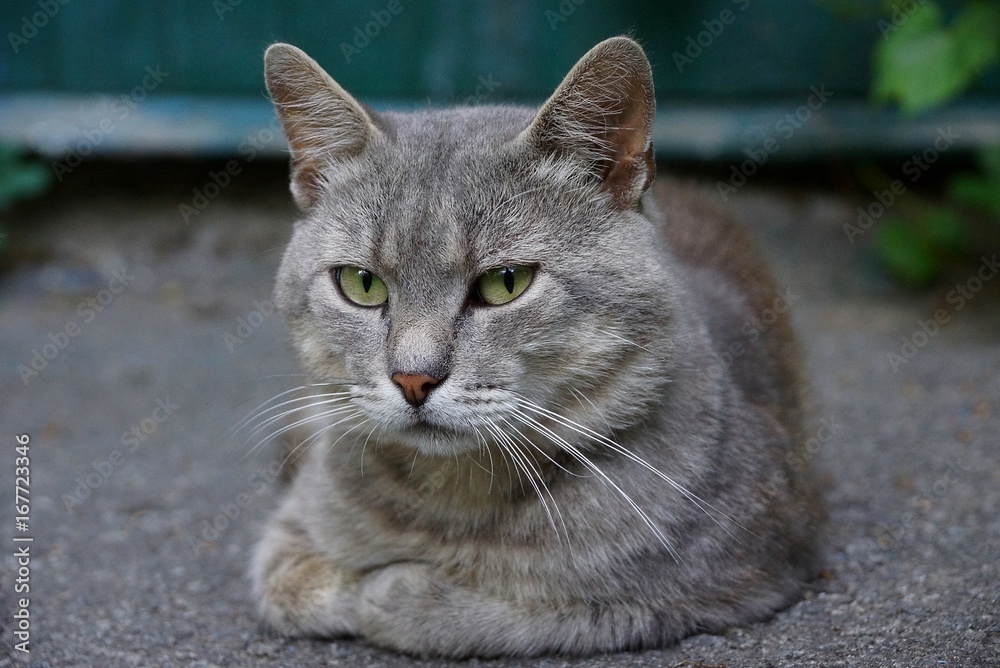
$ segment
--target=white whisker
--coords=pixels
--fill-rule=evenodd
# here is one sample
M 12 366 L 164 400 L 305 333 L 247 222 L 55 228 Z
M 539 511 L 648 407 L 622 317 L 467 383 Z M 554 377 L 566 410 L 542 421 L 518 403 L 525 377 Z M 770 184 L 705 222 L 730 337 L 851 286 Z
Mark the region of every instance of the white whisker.
M 599 433 L 525 399 L 518 397 L 519 405 L 535 413 L 548 418 L 622 455 L 643 467 L 664 481 L 693 503 L 733 538 L 740 542 L 736 536 L 708 510 L 711 510 L 753 536 L 753 533 L 744 527 L 737 521 L 688 490 L 670 477 L 623 446 Z
M 647 347 L 615 333 L 611 331 L 599 328 L 594 329 L 599 333 L 621 341 L 627 344 L 635 347 L 659 357 L 659 354 Z
M 378 430 L 379 434 L 376 438 L 376 448 L 378 448 L 379 440 L 381 437 L 381 432 L 378 428 L 377 422 L 368 433 L 362 445 L 362 450 L 360 466 L 360 473 L 363 477 L 364 471 L 364 453 L 368 443 L 372 436 Z M 357 443 L 357 438 L 351 448 L 352 455 Z M 363 421 L 368 422 L 367 417 Z M 412 467 L 411 469 L 411 475 L 412 473 Z
M 299 411 L 304 411 L 319 406 L 329 405 L 343 401 L 349 397 L 335 395 L 326 395 L 331 398 L 325 398 L 310 404 L 289 409 L 264 420 L 250 431 L 248 434 L 251 438 L 271 424 Z M 292 403 L 309 399 L 320 399 L 323 395 L 313 395 L 309 397 L 304 397 L 294 400 L 287 401 L 269 410 L 274 410 L 281 406 Z
M 557 445 L 598 476 L 601 481 L 619 494 L 637 514 L 643 522 L 647 525 L 671 556 L 679 563 L 681 562 L 679 555 L 662 532 L 643 509 L 606 474 L 574 446 L 537 420 L 518 411 L 515 417 L 549 438 Z
M 504 436 L 494 424 L 489 423 L 483 425 L 487 432 L 494 437 L 494 442 L 508 456 L 503 458 L 507 463 L 508 473 L 511 483 L 511 491 L 513 483 L 513 475 L 511 475 L 510 463 L 514 464 L 513 474 L 515 474 L 521 489 L 522 494 L 526 493 L 522 476 L 522 470 L 517 459 L 513 457 L 506 446 Z
M 527 448 L 522 449 L 516 440 L 500 426 L 488 419 L 486 422 L 492 427 L 492 431 L 498 438 L 498 444 L 505 448 L 509 455 L 514 458 L 515 463 L 520 463 L 545 512 L 549 523 L 561 544 L 563 540 L 555 520 L 557 515 L 568 543 L 568 532 L 563 518 L 554 497 L 545 482 L 539 462 L 533 457 Z M 545 495 L 551 502 L 551 509 Z M 551 513 L 554 507 L 555 516 Z M 540 451 L 536 448 L 531 447 L 536 451 Z M 531 446 L 530 442 L 525 444 Z
M 482 434 L 478 427 L 474 423 L 470 422 L 469 425 L 476 435 L 481 457 L 484 450 L 489 458 L 490 468 L 488 472 L 490 477 L 490 483 L 487 492 L 487 497 L 491 494 L 493 483 L 496 476 L 495 473 L 492 451 L 486 439 Z
M 323 427 L 312 434 L 294 447 L 290 453 L 285 458 L 282 463 L 282 467 L 286 463 L 293 454 L 301 448 L 306 449 L 328 431 L 343 423 L 360 416 L 363 417 L 359 410 L 354 413 L 347 416 L 329 425 Z M 331 444 L 331 449 L 351 431 L 356 428 L 363 425 L 366 421 L 364 418 L 361 422 L 353 426 L 338 437 L 338 439 Z
M 540 448 L 536 445 L 505 418 L 504 423 L 514 434 L 519 442 L 526 450 L 540 453 L 554 465 L 566 473 L 573 476 L 579 476 L 579 475 L 567 469 L 549 455 L 544 449 Z M 559 521 L 563 528 L 563 533 L 566 538 L 566 544 L 572 555 L 572 545 L 566 524 L 559 507 L 547 485 L 542 478 L 541 469 L 536 459 L 535 461 L 539 479 L 550 499 L 558 517 Z M 562 537 L 557 533 L 557 537 L 562 543 Z
M 356 408 L 350 404 L 346 406 L 341 406 L 308 416 L 286 425 L 270 433 L 266 436 L 260 439 L 244 456 L 245 457 L 258 451 L 266 443 L 277 437 L 302 425 L 315 421 L 321 421 L 338 414 L 349 411 L 356 412 Z M 295 411 L 288 411 L 289 415 Z
M 245 418 L 229 429 L 228 433 L 231 435 L 238 433 L 250 423 L 275 409 L 288 403 L 292 403 L 308 399 L 314 396 L 325 396 L 323 395 L 316 395 L 311 392 L 295 399 L 273 406 L 268 407 L 268 405 L 291 393 L 304 390 L 311 390 L 311 388 L 327 388 L 339 385 L 345 385 L 342 383 L 326 383 L 324 384 L 316 384 L 302 385 L 288 389 L 264 401 L 249 413 Z

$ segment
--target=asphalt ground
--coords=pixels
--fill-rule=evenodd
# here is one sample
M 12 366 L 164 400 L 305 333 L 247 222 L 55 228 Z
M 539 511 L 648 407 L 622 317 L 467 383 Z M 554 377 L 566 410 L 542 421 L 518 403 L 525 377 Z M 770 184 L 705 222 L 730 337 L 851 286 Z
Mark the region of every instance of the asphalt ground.
M 255 538 L 276 501 L 275 446 L 258 449 L 231 429 L 260 402 L 300 381 L 283 322 L 268 302 L 274 273 L 295 213 L 285 192 L 280 165 L 220 193 L 185 222 L 180 205 L 193 203 L 192 187 L 209 180 L 205 166 L 170 167 L 190 171 L 190 179 L 174 180 L 145 165 L 105 172 L 84 164 L 53 197 L 19 205 L 4 216 L 9 251 L 0 284 L 3 383 L 0 406 L 0 666 L 437 666 L 371 648 L 360 641 L 327 642 L 275 637 L 261 630 L 253 614 L 245 570 Z M 817 401 L 818 437 L 812 449 L 830 515 L 823 577 L 810 584 L 803 600 L 765 623 L 692 637 L 669 649 L 587 658 L 463 662 L 470 666 L 920 666 L 1000 666 L 1000 279 L 973 262 L 948 286 L 925 293 L 907 293 L 888 284 L 873 267 L 867 234 L 850 244 L 842 226 L 855 220 L 858 201 L 810 187 L 750 181 L 727 202 L 749 225 L 782 282 L 797 298 L 793 306 Z M 20 433 L 29 436 L 30 504 L 27 531 L 18 531 L 15 516 L 15 451 Z M 25 608 L 30 617 L 29 655 L 15 649 L 16 635 Z M 28 607 L 21 607 L 23 572 L 16 553 L 29 545 Z

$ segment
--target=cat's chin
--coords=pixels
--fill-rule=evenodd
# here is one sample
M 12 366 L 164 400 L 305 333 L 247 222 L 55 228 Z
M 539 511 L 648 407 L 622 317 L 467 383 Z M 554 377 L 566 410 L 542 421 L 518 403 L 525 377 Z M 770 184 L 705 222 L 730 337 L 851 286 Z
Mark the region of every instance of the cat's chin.
M 449 457 L 466 452 L 477 450 L 482 445 L 482 440 L 477 438 L 475 434 L 468 434 L 434 427 L 425 423 L 420 423 L 411 427 L 400 430 L 395 430 L 384 435 L 383 439 L 404 447 L 413 448 L 425 456 L 434 457 Z

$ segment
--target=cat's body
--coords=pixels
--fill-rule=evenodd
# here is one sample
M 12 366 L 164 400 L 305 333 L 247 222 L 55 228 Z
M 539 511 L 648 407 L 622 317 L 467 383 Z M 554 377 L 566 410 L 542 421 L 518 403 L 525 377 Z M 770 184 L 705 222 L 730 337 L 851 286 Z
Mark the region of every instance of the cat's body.
M 377 644 L 417 654 L 455 656 L 590 652 L 663 645 L 691 633 L 764 618 L 795 599 L 808 572 L 819 511 L 814 486 L 799 454 L 803 439 L 797 354 L 787 319 L 787 302 L 736 227 L 694 190 L 652 180 L 652 90 L 648 64 L 634 41 L 618 38 L 600 44 L 582 60 L 542 110 L 490 107 L 376 116 L 360 107 L 299 50 L 280 44 L 268 53 L 268 83 L 293 151 L 293 192 L 306 213 L 285 254 L 276 294 L 315 386 L 310 428 L 320 436 L 310 447 L 255 556 L 253 572 L 263 618 L 280 632 L 323 636 L 360 635 Z

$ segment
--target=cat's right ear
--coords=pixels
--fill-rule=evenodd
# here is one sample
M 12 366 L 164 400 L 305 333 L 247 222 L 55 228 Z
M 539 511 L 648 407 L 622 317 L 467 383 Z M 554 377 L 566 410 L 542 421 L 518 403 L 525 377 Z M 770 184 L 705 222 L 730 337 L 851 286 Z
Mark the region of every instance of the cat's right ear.
M 289 44 L 275 43 L 268 48 L 264 56 L 266 84 L 291 151 L 291 191 L 296 202 L 304 211 L 315 205 L 322 191 L 323 170 L 326 166 L 361 152 L 368 143 L 383 135 L 363 107 L 328 75 L 314 60 L 301 50 Z
M 522 135 L 547 154 L 569 154 L 582 158 L 618 206 L 625 208 L 634 207 L 656 174 L 651 135 L 656 106 L 650 65 L 641 47 L 632 39 L 621 36 L 602 41 L 579 60 Z

